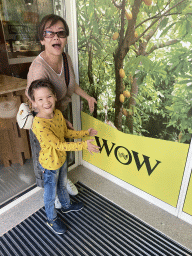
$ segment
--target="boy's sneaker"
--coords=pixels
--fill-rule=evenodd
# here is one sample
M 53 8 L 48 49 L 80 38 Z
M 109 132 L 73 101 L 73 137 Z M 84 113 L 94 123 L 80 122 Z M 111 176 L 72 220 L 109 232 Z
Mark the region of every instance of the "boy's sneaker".
M 55 201 L 55 207 L 56 209 L 60 209 L 62 206 L 59 200 L 58 196 L 56 196 Z
M 60 218 L 56 217 L 54 220 L 50 221 L 48 219 L 47 223 L 48 227 L 52 229 L 55 233 L 59 234 L 63 234 L 67 231 L 67 227 L 65 225 L 61 220 Z
M 61 210 L 63 213 L 68 213 L 74 211 L 78 211 L 82 210 L 84 206 L 82 202 L 71 202 L 71 203 L 70 207 L 66 209 L 62 207 Z
M 69 178 L 68 180 L 67 178 L 67 190 L 70 195 L 74 196 L 78 194 L 78 191 L 76 187 Z

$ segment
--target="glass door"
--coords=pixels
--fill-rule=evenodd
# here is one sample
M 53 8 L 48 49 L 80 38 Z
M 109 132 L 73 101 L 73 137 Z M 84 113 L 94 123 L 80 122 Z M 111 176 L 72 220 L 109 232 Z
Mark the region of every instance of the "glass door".
M 41 51 L 41 45 L 37 36 L 37 29 L 39 21 L 47 14 L 54 13 L 61 16 L 66 20 L 66 12 L 65 1 L 57 0 L 0 0 L 0 86 L 0 102 L 7 101 L 14 97 L 18 98 L 20 102 L 26 102 L 25 91 L 27 75 L 31 63 L 34 59 Z M 36 186 L 33 164 L 30 147 L 29 136 L 28 130 L 20 130 L 16 123 L 16 118 L 7 119 L 0 117 L 0 208 L 7 204 L 12 200 Z M 77 113 L 75 109 L 78 104 L 74 95 L 72 104 L 69 104 L 66 112 L 68 120 L 72 123 L 75 129 L 77 129 Z M 70 152 L 68 156 L 69 166 L 69 170 L 78 165 L 79 161 L 78 153 Z M 70 45 L 64 50 L 70 52 L 73 47 L 70 39 Z M 23 88 L 16 88 L 18 84 L 23 85 Z M 74 60 L 72 56 L 72 61 Z

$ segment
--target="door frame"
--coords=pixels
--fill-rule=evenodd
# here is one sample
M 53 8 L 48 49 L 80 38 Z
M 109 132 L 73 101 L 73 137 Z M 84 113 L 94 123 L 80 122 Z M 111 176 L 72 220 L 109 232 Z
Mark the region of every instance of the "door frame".
M 69 27 L 69 31 L 70 31 L 68 39 L 68 52 L 71 58 L 73 65 L 75 75 L 77 84 L 79 85 L 79 79 L 78 66 L 79 68 L 78 61 L 78 48 L 77 41 L 78 43 L 77 36 L 77 22 L 76 5 L 76 1 L 74 0 L 67 0 L 65 1 L 63 0 L 63 4 L 65 5 L 64 16 Z M 73 126 L 75 130 L 81 130 L 81 115 L 80 102 L 80 98 L 77 94 L 73 94 L 72 97 L 72 108 L 73 122 Z M 69 171 L 73 169 L 77 166 L 81 164 L 82 158 L 82 152 L 80 151 L 76 151 L 75 154 L 75 164 L 69 167 Z M 74 140 L 77 141 L 79 140 Z

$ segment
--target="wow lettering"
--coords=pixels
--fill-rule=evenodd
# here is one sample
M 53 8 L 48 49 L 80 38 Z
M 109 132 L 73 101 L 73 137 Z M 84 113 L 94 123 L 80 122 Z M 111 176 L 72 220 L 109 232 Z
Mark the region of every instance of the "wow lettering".
M 157 166 L 162 162 L 158 160 L 154 160 L 157 162 L 156 163 L 152 168 L 150 161 L 150 157 L 146 156 L 147 155 L 142 155 L 142 160 L 140 160 L 139 153 L 135 151 L 131 150 L 131 151 L 126 148 L 127 147 L 120 146 L 116 146 L 116 144 L 112 142 L 110 142 L 110 146 L 107 140 L 103 139 L 102 140 L 102 145 L 101 145 L 99 136 L 98 138 L 96 135 L 95 138 L 97 144 L 100 148 L 100 153 L 102 153 L 102 151 L 105 151 L 107 155 L 108 158 L 112 153 L 113 152 L 115 157 L 120 163 L 124 165 L 128 165 L 132 163 L 133 159 L 134 160 L 138 171 L 140 171 L 141 167 L 144 166 L 146 167 L 149 177 L 152 173 L 157 167 Z

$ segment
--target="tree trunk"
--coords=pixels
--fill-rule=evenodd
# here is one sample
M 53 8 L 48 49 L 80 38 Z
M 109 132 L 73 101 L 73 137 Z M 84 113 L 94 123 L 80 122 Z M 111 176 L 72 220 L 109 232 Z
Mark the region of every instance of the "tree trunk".
M 98 96 L 96 95 L 98 95 L 97 90 L 95 93 L 95 90 L 92 90 L 90 96 L 94 97 L 96 100 L 97 101 L 98 100 Z M 97 104 L 95 104 L 93 113 L 93 117 L 97 119 Z
M 119 72 L 120 69 L 123 68 L 123 59 L 117 58 L 114 55 L 115 68 L 116 86 L 116 90 L 115 107 L 115 117 L 114 124 L 117 129 L 121 131 L 122 129 L 122 102 L 121 104 L 119 97 L 121 96 L 119 95 L 123 93 L 123 79 L 120 77 Z M 116 56 L 118 56 L 117 54 Z
M 91 44 L 87 47 L 89 59 L 88 60 L 88 75 L 90 86 L 89 95 L 95 98 L 97 102 L 98 97 L 97 99 L 97 92 L 95 92 L 94 84 L 93 71 L 93 57 L 92 48 L 92 44 Z M 95 104 L 93 115 L 94 118 L 97 118 L 97 104 Z
M 138 89 L 137 78 L 135 78 L 134 77 L 133 82 L 131 89 L 131 96 L 129 102 L 128 108 L 132 110 L 130 112 L 129 110 L 127 117 L 126 116 L 127 125 L 129 129 L 130 133 L 134 134 L 133 133 L 133 122 L 134 108 L 135 104 L 136 106 L 136 102 L 135 98 L 137 98 L 138 93 Z

